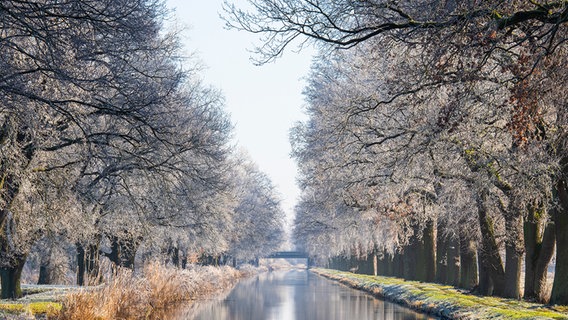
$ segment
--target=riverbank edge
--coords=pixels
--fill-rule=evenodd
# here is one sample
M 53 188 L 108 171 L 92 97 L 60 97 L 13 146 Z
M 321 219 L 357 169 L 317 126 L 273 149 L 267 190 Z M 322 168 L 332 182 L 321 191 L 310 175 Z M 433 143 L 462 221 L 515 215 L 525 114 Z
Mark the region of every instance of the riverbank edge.
M 5 320 L 53 319 L 62 319 L 62 310 L 66 299 L 75 294 L 87 294 L 90 292 L 95 293 L 99 290 L 104 289 L 106 285 L 102 285 L 90 287 L 64 286 L 40 285 L 22 285 L 25 293 L 24 297 L 16 300 L 0 300 L 0 319 Z M 213 277 L 208 279 L 208 282 L 216 282 L 221 281 L 226 282 L 222 285 L 216 285 L 214 290 L 205 290 L 206 283 L 198 283 L 196 290 L 192 292 L 192 296 L 184 300 L 185 302 L 195 300 L 206 299 L 210 299 L 219 295 L 233 287 L 240 280 L 253 277 L 268 270 L 262 267 L 254 267 L 249 265 L 245 265 L 238 269 L 231 268 L 224 266 L 236 272 L 226 279 L 220 279 L 223 277 Z M 182 269 L 170 268 L 176 272 L 183 273 Z M 223 267 L 210 267 L 219 269 Z M 124 288 L 117 288 L 120 290 L 126 289 Z M 136 276 L 131 279 L 135 280 Z
M 451 286 L 405 280 L 397 278 L 365 275 L 320 268 L 313 268 L 309 271 L 329 279 L 343 284 L 352 288 L 364 291 L 374 296 L 409 308 L 417 311 L 444 319 L 536 319 L 540 320 L 549 319 L 568 319 L 568 307 L 562 306 L 549 306 L 510 299 L 491 297 L 483 297 L 465 293 Z

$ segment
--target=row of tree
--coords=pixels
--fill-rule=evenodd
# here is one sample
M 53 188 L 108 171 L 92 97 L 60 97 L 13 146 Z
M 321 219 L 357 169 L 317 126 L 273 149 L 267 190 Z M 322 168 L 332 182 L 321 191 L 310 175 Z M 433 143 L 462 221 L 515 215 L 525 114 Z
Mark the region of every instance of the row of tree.
M 568 305 L 568 152 L 567 73 L 568 5 L 567 1 L 383 0 L 353 1 L 250 0 L 252 11 L 245 11 L 226 3 L 226 18 L 230 26 L 265 35 L 257 57 L 261 63 L 272 60 L 298 39 L 301 47 L 306 41 L 316 44 L 320 51 L 314 62 L 305 93 L 309 120 L 295 126 L 292 131 L 293 154 L 299 164 L 302 195 L 296 210 L 295 240 L 313 256 L 346 269 L 351 268 L 346 258 L 369 260 L 375 255 L 379 272 L 411 279 L 449 283 L 476 290 L 481 294 L 520 298 L 524 262 L 524 298 Z M 555 275 L 551 296 L 546 292 L 547 268 L 555 251 L 556 255 Z
M 23 266 L 33 245 L 39 241 L 53 243 L 54 239 L 76 246 L 78 284 L 86 283 L 85 275 L 95 275 L 101 257 L 106 256 L 117 266 L 133 268 L 137 249 L 143 245 L 151 252 L 163 253 L 176 263 L 184 253 L 197 253 L 209 256 L 230 255 L 239 259 L 253 259 L 276 249 L 282 239 L 283 215 L 274 186 L 243 153 L 235 152 L 230 140 L 232 128 L 219 93 L 200 82 L 197 62 L 182 57 L 176 33 L 166 30 L 162 24 L 167 13 L 161 0 L 47 0 L 27 1 L 7 0 L 0 3 L 0 202 L 0 274 L 3 298 L 14 298 L 21 295 L 19 282 Z M 49 265 L 50 252 L 45 259 Z

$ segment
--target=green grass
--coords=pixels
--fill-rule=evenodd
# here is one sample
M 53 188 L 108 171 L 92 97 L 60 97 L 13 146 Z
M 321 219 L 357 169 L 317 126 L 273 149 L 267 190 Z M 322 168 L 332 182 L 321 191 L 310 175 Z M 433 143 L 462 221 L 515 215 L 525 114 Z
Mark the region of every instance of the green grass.
M 397 278 L 354 274 L 347 272 L 325 269 L 315 269 L 314 272 L 341 282 L 347 285 L 373 293 L 392 301 L 400 303 L 417 310 L 453 318 L 481 319 L 568 319 L 568 306 L 551 307 L 545 305 L 495 297 L 485 297 L 467 294 L 451 286 L 409 281 Z
M 28 303 L 8 302 L 0 302 L 0 314 L 4 313 L 13 314 L 18 314 L 25 313 L 35 315 L 46 315 L 49 317 L 54 316 L 58 314 L 62 307 L 61 303 L 53 302 L 32 302 Z

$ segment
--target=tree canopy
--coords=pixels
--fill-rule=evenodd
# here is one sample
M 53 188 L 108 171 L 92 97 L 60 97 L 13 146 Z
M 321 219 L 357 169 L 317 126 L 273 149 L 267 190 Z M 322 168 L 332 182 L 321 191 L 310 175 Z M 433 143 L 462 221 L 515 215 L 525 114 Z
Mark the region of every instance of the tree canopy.
M 544 268 L 551 259 L 551 234 L 556 233 L 556 270 L 550 303 L 568 304 L 565 276 L 567 263 L 565 232 L 568 203 L 565 196 L 566 172 L 566 74 L 565 70 L 568 3 L 564 1 L 370 1 L 250 0 L 246 6 L 224 3 L 227 26 L 260 34 L 260 44 L 256 49 L 257 62 L 265 63 L 279 57 L 290 46 L 314 45 L 319 49 L 305 93 L 308 120 L 292 129 L 291 139 L 300 169 L 301 200 L 296 210 L 295 239 L 315 256 L 337 262 L 343 257 L 365 260 L 373 256 L 384 262 L 382 272 L 424 281 L 436 280 L 475 289 L 480 293 L 519 298 L 522 262 L 526 253 L 524 297 L 548 300 L 543 288 L 546 278 Z

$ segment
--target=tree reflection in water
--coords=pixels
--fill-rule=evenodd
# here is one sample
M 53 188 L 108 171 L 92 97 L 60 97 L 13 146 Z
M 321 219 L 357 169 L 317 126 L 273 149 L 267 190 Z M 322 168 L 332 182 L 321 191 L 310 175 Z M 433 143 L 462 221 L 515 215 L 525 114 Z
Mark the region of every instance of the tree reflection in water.
M 305 270 L 288 270 L 261 274 L 257 278 L 241 281 L 224 299 L 192 306 L 175 318 L 180 319 L 210 320 L 214 319 L 219 320 L 312 320 L 357 319 L 365 320 L 370 319 L 398 320 L 435 319 L 425 315 L 419 314 L 395 304 L 376 299 L 362 292 L 354 290 L 322 278 Z

